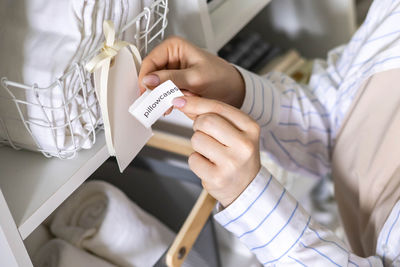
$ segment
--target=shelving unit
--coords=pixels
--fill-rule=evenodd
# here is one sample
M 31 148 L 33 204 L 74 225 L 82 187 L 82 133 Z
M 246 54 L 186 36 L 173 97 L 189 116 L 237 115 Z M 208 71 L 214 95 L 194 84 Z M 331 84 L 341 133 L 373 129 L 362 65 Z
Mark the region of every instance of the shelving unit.
M 49 159 L 44 158 L 42 154 L 26 151 L 17 151 L 7 147 L 0 150 L 0 158 L 7 159 L 0 161 L 0 166 L 2 177 L 0 180 L 0 187 L 3 193 L 22 239 L 24 239 L 40 224 L 76 189 L 99 167 L 102 165 L 109 156 L 105 142 L 104 133 L 100 131 L 96 144 L 89 150 L 80 151 L 77 157 L 71 160 Z M 190 141 L 186 138 L 155 131 L 155 135 L 149 140 L 148 145 L 154 147 L 167 151 L 190 154 L 191 150 Z
M 272 0 L 246 0 L 245 6 L 243 0 L 226 0 L 220 5 L 210 13 L 210 17 L 212 29 L 214 37 L 214 48 L 217 52 L 220 49 L 233 37 L 261 10 Z M 241 12 L 238 14 L 237 12 Z
M 176 0 L 170 2 L 170 7 L 169 18 L 176 18 L 174 19 L 169 19 L 169 25 L 171 26 L 167 32 L 184 37 L 193 42 L 197 45 L 215 53 L 231 39 L 252 19 L 272 0 L 226 0 L 214 9 L 210 11 L 205 0 L 190 1 L 184 0 Z
M 1 147 L 0 152 L 0 168 L 1 172 L 0 185 L 0 210 L 5 210 L 8 214 L 2 213 L 0 220 L 0 230 L 7 229 L 6 233 L 0 231 L 0 241 L 8 240 L 9 246 L 11 240 L 17 241 L 13 253 L 17 251 L 15 258 L 20 266 L 27 266 L 28 258 L 22 242 L 70 195 L 97 169 L 102 165 L 109 156 L 105 142 L 104 134 L 101 130 L 97 136 L 96 144 L 89 150 L 83 150 L 79 152 L 77 157 L 71 160 L 49 159 L 38 153 L 27 151 L 17 151 L 8 147 Z M 149 140 L 148 145 L 163 150 L 182 154 L 191 151 L 190 142 L 188 138 L 155 131 L 153 137 Z M 0 242 L 0 248 L 9 249 L 9 247 Z M 1 255 L 7 251 L 1 251 L 0 257 L 1 264 Z M 3 238 L 4 233 L 8 236 Z
M 39 225 L 108 158 L 108 154 L 104 138 L 104 134 L 100 132 L 97 136 L 97 141 L 92 149 L 80 151 L 75 159 L 70 160 L 48 159 L 41 154 L 27 151 L 17 151 L 7 147 L 0 147 L 0 266 L 32 266 L 23 242 L 35 229 Z M 167 35 L 173 34 L 182 36 L 196 44 L 215 53 L 233 37 L 272 0 L 226 0 L 210 12 L 207 6 L 206 0 L 173 0 L 169 2 L 168 28 Z M 191 121 L 178 112 L 164 120 L 171 125 L 177 124 L 186 128 L 191 128 Z M 157 136 L 150 141 L 149 145 L 157 147 Z M 176 142 L 187 145 L 187 140 L 177 138 Z M 165 142 L 165 135 L 161 135 L 161 143 Z M 168 147 L 162 148 L 168 151 Z
M 94 147 L 89 150 L 83 150 L 78 153 L 77 157 L 71 160 L 49 159 L 45 158 L 42 154 L 28 151 L 17 151 L 7 147 L 0 148 L 0 168 L 1 172 L 0 187 L 3 193 L 22 239 L 24 239 L 40 224 L 77 188 L 109 157 L 105 142 L 104 135 L 101 131 L 97 137 Z

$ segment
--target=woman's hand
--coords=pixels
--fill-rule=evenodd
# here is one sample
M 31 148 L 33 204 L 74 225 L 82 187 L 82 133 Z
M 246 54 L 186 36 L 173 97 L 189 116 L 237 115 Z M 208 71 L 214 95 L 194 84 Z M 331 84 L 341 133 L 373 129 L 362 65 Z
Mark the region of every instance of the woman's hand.
M 153 88 L 167 80 L 172 80 L 179 88 L 204 97 L 218 100 L 239 108 L 243 102 L 245 91 L 245 87 L 243 79 L 235 67 L 224 60 L 201 49 L 178 37 L 173 37 L 167 39 L 151 51 L 147 57 L 143 60 L 139 76 L 139 81 L 142 93 L 145 89 L 144 84 L 148 87 Z
M 183 112 L 194 120 L 193 128 L 195 132 L 194 133 L 191 140 L 193 148 L 196 151 L 189 157 L 188 162 L 191 169 L 201 180 L 204 188 L 225 207 L 232 203 L 245 189 L 258 173 L 260 169 L 259 140 L 260 128 L 258 124 L 248 116 L 237 109 L 224 103 L 214 100 L 207 99 L 195 96 L 186 96 L 174 99 L 174 106 Z

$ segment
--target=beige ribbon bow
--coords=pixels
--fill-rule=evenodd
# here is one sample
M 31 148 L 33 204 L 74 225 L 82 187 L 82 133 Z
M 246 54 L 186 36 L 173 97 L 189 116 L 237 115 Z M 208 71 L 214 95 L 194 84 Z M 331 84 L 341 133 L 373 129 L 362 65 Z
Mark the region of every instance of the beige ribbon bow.
M 105 37 L 105 41 L 101 50 L 101 52 L 91 59 L 85 66 L 86 70 L 92 73 L 99 68 L 101 68 L 101 72 L 100 87 L 97 93 L 97 97 L 100 105 L 104 126 L 106 142 L 110 155 L 114 157 L 115 153 L 113 144 L 108 113 L 108 75 L 110 67 L 111 61 L 118 53 L 118 51 L 124 47 L 129 46 L 132 53 L 133 54 L 137 69 L 138 71 L 141 64 L 141 57 L 137 47 L 125 41 L 115 40 L 115 31 L 113 22 L 109 20 L 103 22 L 103 30 Z

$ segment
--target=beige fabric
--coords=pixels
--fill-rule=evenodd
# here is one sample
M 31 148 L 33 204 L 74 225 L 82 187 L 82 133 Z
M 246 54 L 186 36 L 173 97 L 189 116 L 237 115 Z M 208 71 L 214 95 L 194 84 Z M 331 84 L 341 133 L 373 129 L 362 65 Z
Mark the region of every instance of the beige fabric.
M 338 135 L 332 157 L 332 166 L 336 197 L 347 236 L 353 251 L 360 256 L 369 256 L 375 254 L 375 245 L 380 231 L 392 208 L 399 199 L 400 193 L 400 88 L 399 84 L 400 74 L 400 68 L 376 74 L 364 83 L 347 116 Z

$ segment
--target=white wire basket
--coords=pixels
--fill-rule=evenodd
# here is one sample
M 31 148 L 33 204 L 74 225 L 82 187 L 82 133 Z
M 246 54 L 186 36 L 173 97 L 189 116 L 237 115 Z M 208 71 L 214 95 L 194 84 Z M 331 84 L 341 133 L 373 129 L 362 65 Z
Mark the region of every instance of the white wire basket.
M 17 150 L 26 149 L 40 152 L 47 157 L 57 157 L 61 159 L 69 159 L 74 157 L 81 148 L 90 149 L 96 141 L 96 134 L 102 125 L 102 121 L 91 74 L 86 71 L 84 67 L 87 61 L 101 50 L 101 46 L 96 50 L 91 52 L 89 56 L 68 68 L 66 73 L 57 79 L 49 87 L 40 87 L 36 83 L 29 85 L 11 81 L 4 76 L 1 80 L 1 84 L 6 93 L 7 100 L 17 111 L 17 118 L 0 113 L 0 144 L 10 146 Z M 127 31 L 134 33 L 134 42 L 143 57 L 157 44 L 164 38 L 164 33 L 167 26 L 168 0 L 154 0 L 150 6 L 144 8 L 142 12 L 124 26 L 117 34 L 118 40 Z M 60 99 L 59 105 L 49 105 L 40 100 L 42 94 L 55 95 Z M 78 77 L 78 86 L 71 92 L 67 87 L 72 77 Z M 17 131 L 6 125 L 19 124 L 25 132 Z M 40 119 L 30 117 L 27 110 L 33 110 L 40 115 Z M 33 142 L 20 142 L 17 136 L 31 137 Z M 63 118 L 62 122 L 56 120 L 59 114 Z M 79 121 L 85 121 L 84 127 Z M 29 99 L 26 94 L 30 95 Z

